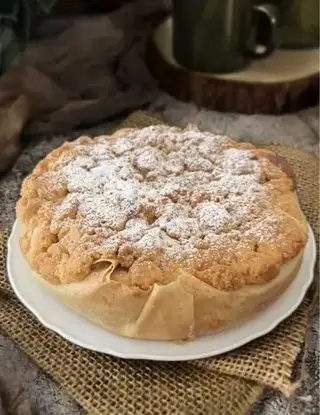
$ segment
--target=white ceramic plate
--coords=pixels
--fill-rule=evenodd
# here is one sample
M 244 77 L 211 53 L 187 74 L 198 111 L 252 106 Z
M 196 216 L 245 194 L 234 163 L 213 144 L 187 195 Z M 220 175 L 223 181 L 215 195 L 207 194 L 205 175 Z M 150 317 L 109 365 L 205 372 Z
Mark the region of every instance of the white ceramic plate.
M 71 342 L 88 349 L 124 358 L 172 361 L 192 360 L 217 355 L 237 348 L 269 332 L 294 311 L 301 302 L 313 278 L 313 271 L 316 255 L 316 245 L 311 229 L 309 231 L 309 238 L 299 273 L 287 290 L 276 302 L 249 322 L 232 329 L 211 335 L 198 338 L 193 341 L 179 344 L 165 341 L 149 341 L 124 338 L 108 332 L 97 325 L 80 316 L 62 304 L 35 279 L 29 266 L 20 249 L 19 238 L 21 231 L 21 226 L 17 221 L 13 227 L 8 244 L 8 254 L 7 263 L 9 280 L 18 298 L 37 318 L 44 325 Z

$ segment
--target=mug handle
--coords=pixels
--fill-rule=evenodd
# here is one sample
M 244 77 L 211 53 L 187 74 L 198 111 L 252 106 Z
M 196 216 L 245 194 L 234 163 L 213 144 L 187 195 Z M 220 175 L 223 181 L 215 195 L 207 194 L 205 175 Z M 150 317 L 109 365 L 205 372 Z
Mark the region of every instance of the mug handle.
M 269 55 L 273 52 L 276 47 L 276 31 L 278 20 L 278 13 L 277 9 L 274 5 L 267 3 L 261 3 L 253 6 L 253 24 L 247 45 L 247 49 L 250 55 L 257 58 L 261 57 L 265 57 Z

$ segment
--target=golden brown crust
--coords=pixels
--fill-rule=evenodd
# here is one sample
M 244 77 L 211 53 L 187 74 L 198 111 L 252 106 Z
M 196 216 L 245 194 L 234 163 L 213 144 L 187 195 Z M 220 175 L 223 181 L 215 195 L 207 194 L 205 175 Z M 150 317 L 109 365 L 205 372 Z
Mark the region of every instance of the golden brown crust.
M 121 129 L 111 137 L 81 138 L 72 143 L 67 143 L 50 153 L 25 180 L 17 207 L 18 219 L 24 224 L 24 233 L 21 238 L 21 248 L 32 268 L 71 304 L 73 308 L 83 313 L 83 306 L 97 300 L 97 318 L 103 326 L 118 332 L 101 313 L 111 313 L 121 334 L 137 337 L 162 338 L 184 338 L 187 329 L 198 335 L 228 324 L 227 319 L 233 322 L 232 312 L 227 313 L 222 322 L 202 327 L 201 318 L 195 322 L 190 316 L 196 313 L 197 292 L 203 292 L 203 286 L 210 292 L 199 296 L 199 302 L 205 304 L 207 297 L 227 307 L 231 296 L 254 287 L 261 289 L 252 298 L 252 307 L 245 305 L 248 312 L 254 312 L 263 288 L 270 287 L 265 294 L 265 302 L 271 302 L 276 292 L 269 284 L 276 284 L 281 267 L 300 256 L 307 241 L 307 225 L 296 196 L 293 172 L 286 161 L 270 151 L 258 149 L 248 143 L 238 143 L 226 137 L 202 133 L 192 126 L 185 130 L 164 126 L 154 126 L 142 130 L 134 129 Z M 166 302 L 168 313 L 178 307 L 180 317 L 171 324 L 169 334 L 163 324 L 166 319 L 163 308 L 152 333 L 147 327 L 151 317 L 156 321 L 159 317 L 155 310 Z M 126 300 L 132 316 L 127 316 L 121 308 Z M 125 329 L 121 321 L 132 318 L 133 326 Z M 192 291 L 185 290 L 185 281 L 192 281 Z M 293 273 L 280 285 L 286 287 Z M 69 294 L 76 288 L 77 295 Z M 213 320 L 216 313 L 210 310 Z
M 276 166 L 280 168 L 293 182 L 294 187 L 295 185 L 295 176 L 293 171 L 291 167 L 285 158 L 276 154 L 268 154 L 267 158 Z

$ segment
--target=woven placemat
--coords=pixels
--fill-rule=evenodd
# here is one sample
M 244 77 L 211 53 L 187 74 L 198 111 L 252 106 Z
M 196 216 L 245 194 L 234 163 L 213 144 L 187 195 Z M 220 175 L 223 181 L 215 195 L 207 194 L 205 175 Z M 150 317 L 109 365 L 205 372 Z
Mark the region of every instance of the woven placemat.
M 0 234 L 0 328 L 12 339 L 83 406 L 91 414 L 213 414 L 245 414 L 261 393 L 265 385 L 279 390 L 288 396 L 294 392 L 299 382 L 299 369 L 297 359 L 303 347 L 308 321 L 310 306 L 315 296 L 315 285 L 310 289 L 304 301 L 295 313 L 276 328 L 273 332 L 234 351 L 217 357 L 188 362 L 158 362 L 123 360 L 83 349 L 68 342 L 44 327 L 24 308 L 14 295 L 6 278 L 5 263 L 7 230 Z M 319 167 L 318 159 L 299 150 L 275 146 L 268 147 L 286 158 L 295 170 L 301 204 L 318 240 L 319 234 L 319 191 L 318 187 Z M 161 122 L 156 118 L 139 112 L 129 117 L 123 125 L 140 127 Z

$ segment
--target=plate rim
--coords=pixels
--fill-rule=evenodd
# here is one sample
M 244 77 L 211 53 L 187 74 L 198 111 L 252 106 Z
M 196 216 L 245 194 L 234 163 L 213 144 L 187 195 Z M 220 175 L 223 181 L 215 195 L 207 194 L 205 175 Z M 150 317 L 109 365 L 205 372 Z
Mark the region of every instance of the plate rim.
M 286 319 L 298 308 L 306 294 L 314 278 L 314 270 L 316 259 L 316 241 L 311 227 L 308 223 L 308 238 L 310 238 L 310 250 L 309 254 L 311 258 L 308 277 L 304 282 L 297 298 L 291 306 L 275 320 L 259 331 L 255 331 L 248 335 L 241 338 L 237 341 L 208 353 L 193 354 L 192 356 L 182 355 L 178 357 L 173 355 L 149 354 L 137 352 L 127 353 L 119 352 L 106 346 L 102 347 L 98 347 L 82 341 L 67 333 L 63 327 L 51 322 L 29 302 L 20 292 L 15 282 L 11 266 L 11 260 L 14 259 L 14 250 L 13 243 L 15 239 L 19 237 L 19 231 L 16 230 L 20 224 L 17 218 L 12 227 L 10 235 L 7 242 L 7 256 L 6 260 L 7 272 L 7 277 L 15 295 L 24 306 L 43 326 L 57 334 L 64 339 L 80 347 L 94 351 L 124 359 L 141 360 L 166 361 L 188 361 L 202 359 L 220 355 L 236 349 L 271 332 L 282 322 Z M 149 344 L 160 342 L 170 344 L 170 341 L 163 341 L 151 340 Z M 128 342 L 139 342 L 141 339 L 127 338 Z M 79 316 L 79 314 L 67 307 L 68 311 Z M 88 324 L 97 326 L 97 324 L 86 319 Z M 121 338 L 124 337 L 107 331 L 105 332 Z M 265 310 L 259 314 L 259 318 L 263 316 Z M 31 273 L 33 272 L 28 264 Z M 48 313 L 49 316 L 55 313 Z M 236 329 L 231 327 L 231 331 Z M 211 334 L 210 337 L 217 334 Z

